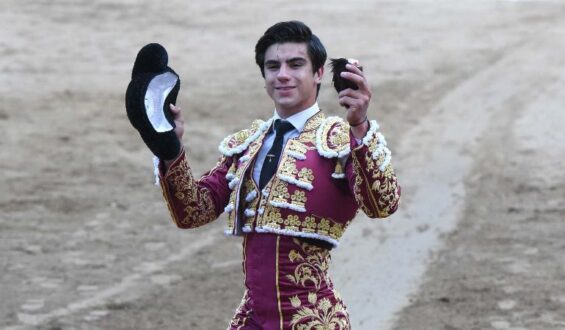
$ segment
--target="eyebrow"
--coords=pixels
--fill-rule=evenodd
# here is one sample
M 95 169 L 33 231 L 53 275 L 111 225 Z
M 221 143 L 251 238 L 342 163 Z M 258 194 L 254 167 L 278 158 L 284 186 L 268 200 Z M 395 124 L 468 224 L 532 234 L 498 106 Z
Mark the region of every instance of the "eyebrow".
M 306 60 L 306 58 L 302 57 L 294 57 L 289 59 L 285 62 L 288 63 L 305 62 Z M 272 64 L 279 64 L 281 61 L 273 59 L 265 61 L 265 65 Z

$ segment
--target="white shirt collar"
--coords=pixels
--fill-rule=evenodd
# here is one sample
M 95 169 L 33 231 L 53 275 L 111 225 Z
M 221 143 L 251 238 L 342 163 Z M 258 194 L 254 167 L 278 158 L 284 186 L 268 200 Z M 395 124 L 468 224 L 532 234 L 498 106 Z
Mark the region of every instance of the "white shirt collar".
M 301 133 L 307 121 L 318 112 L 320 111 L 317 102 L 310 107 L 291 116 L 285 119 L 291 123 L 299 133 Z M 275 108 L 273 119 L 281 119 Z

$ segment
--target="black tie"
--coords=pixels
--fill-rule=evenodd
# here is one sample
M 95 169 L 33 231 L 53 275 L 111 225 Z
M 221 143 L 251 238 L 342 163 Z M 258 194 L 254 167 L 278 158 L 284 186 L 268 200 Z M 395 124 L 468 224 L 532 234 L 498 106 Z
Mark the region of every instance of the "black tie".
M 275 139 L 271 148 L 268 152 L 263 164 L 260 175 L 259 189 L 263 189 L 264 187 L 271 178 L 276 171 L 278 164 L 283 145 L 284 137 L 285 133 L 295 128 L 290 122 L 278 119 L 274 122 L 274 127 L 276 134 Z

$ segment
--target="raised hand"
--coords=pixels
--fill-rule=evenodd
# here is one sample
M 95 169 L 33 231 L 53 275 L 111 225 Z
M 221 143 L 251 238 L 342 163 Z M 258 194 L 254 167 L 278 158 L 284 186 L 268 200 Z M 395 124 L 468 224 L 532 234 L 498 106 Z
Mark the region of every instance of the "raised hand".
M 345 88 L 338 93 L 338 103 L 346 109 L 346 119 L 349 123 L 355 137 L 360 138 L 364 136 L 368 129 L 367 112 L 372 95 L 371 89 L 358 61 L 350 58 L 345 66 L 346 70 L 339 73 L 340 77 L 354 83 L 357 89 L 349 88 Z
M 170 108 L 174 122 L 176 127 L 174 129 L 176 135 L 179 140 L 182 141 L 182 138 L 184 134 L 184 117 L 183 117 L 181 108 L 172 104 L 170 104 Z

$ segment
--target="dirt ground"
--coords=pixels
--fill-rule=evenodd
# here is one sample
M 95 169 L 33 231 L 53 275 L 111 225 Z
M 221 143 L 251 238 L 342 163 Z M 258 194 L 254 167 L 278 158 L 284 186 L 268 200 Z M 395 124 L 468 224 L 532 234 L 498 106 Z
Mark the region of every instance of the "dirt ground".
M 565 152 L 565 4 L 558 1 L 266 1 L 91 1 L 3 0 L 0 4 L 0 232 L 0 329 L 225 329 L 243 293 L 240 239 L 223 237 L 224 218 L 196 231 L 182 231 L 173 226 L 158 188 L 153 185 L 151 155 L 125 117 L 124 95 L 137 50 L 146 43 L 159 42 L 169 50 L 170 64 L 181 77 L 182 85 L 178 103 L 186 113 L 185 141 L 195 174 L 202 173 L 218 159 L 217 144 L 227 134 L 247 126 L 254 117 L 267 118 L 273 109 L 253 60 L 253 45 L 265 29 L 278 20 L 303 19 L 324 42 L 330 57 L 358 57 L 375 91 L 369 115 L 379 121 L 390 146 L 403 192 L 402 208 L 387 221 L 369 221 L 360 214 L 335 252 L 331 271 L 349 309 L 355 329 L 565 329 L 565 172 L 561 170 Z M 328 114 L 342 114 L 327 74 L 318 101 Z

